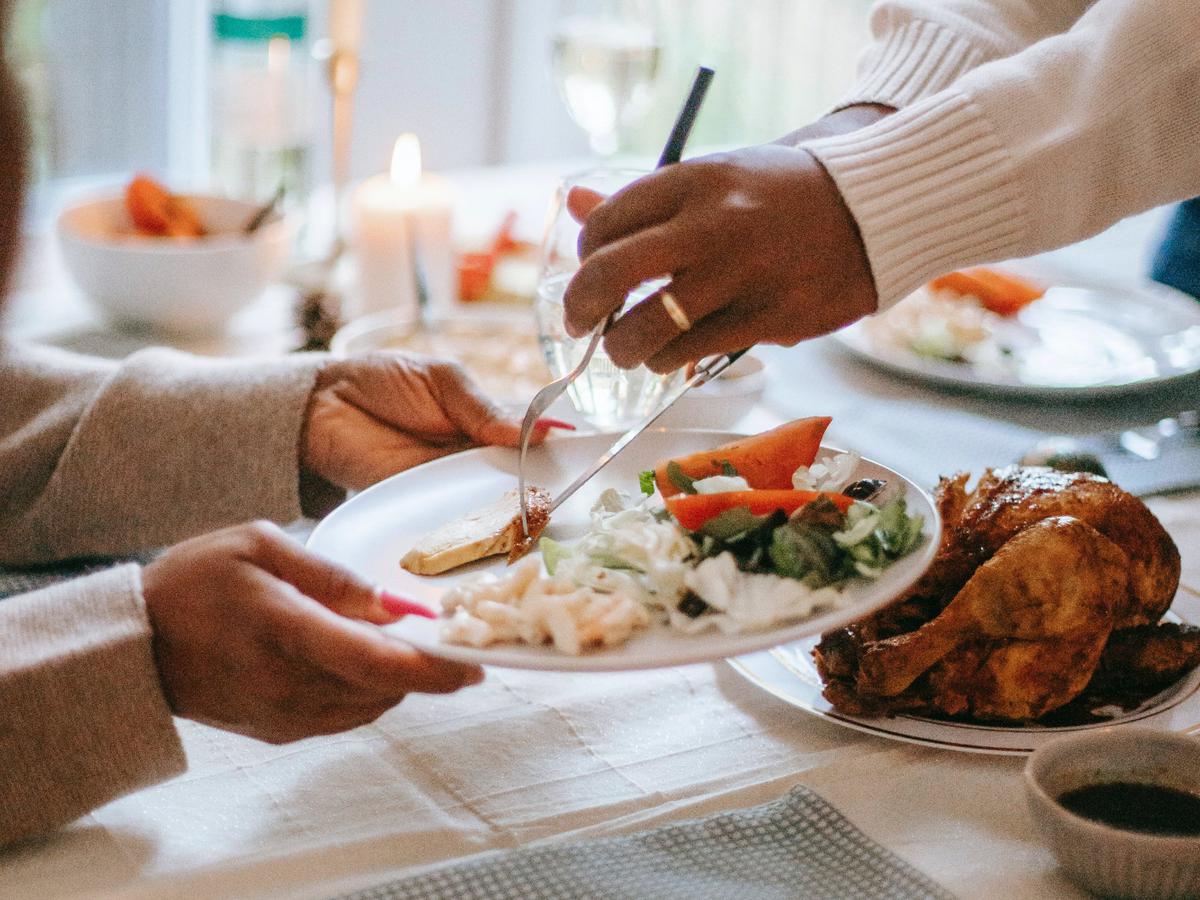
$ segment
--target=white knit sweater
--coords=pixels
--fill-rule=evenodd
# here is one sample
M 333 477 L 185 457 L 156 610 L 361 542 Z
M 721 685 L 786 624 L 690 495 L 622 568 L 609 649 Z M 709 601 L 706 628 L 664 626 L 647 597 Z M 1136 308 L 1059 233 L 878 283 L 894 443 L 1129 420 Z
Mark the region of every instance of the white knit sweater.
M 801 144 L 817 156 L 836 182 L 861 230 L 883 309 L 930 278 L 963 266 L 1027 255 L 1081 240 L 1138 211 L 1200 194 L 1200 3 L 1192 0 L 888 0 L 875 7 L 871 21 L 875 42 L 863 56 L 860 83 L 842 105 L 870 101 L 898 107 L 900 111 L 860 131 Z

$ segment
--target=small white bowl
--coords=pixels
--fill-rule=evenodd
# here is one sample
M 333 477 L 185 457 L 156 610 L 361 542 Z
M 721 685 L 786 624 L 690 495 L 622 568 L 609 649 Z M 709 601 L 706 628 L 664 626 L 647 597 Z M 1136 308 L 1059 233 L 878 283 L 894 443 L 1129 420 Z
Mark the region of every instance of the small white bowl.
M 1122 781 L 1158 785 L 1200 795 L 1200 743 L 1188 737 L 1144 729 L 1122 727 L 1091 732 L 1052 741 L 1031 755 L 1025 767 L 1026 792 L 1035 823 L 1048 842 L 1064 871 L 1084 888 L 1104 896 L 1147 898 L 1180 898 L 1200 896 L 1200 837 L 1150 834 L 1117 828 L 1067 811 L 1057 799 L 1067 792 L 1084 786 Z
M 211 235 L 187 240 L 135 236 L 122 196 L 110 194 L 74 202 L 61 212 L 56 226 L 65 266 L 82 291 L 115 320 L 173 332 L 202 332 L 220 329 L 232 315 L 258 297 L 270 282 L 279 278 L 288 255 L 291 235 L 289 223 L 280 217 L 268 221 L 251 236 L 240 232 L 259 205 L 217 196 L 188 195 Z

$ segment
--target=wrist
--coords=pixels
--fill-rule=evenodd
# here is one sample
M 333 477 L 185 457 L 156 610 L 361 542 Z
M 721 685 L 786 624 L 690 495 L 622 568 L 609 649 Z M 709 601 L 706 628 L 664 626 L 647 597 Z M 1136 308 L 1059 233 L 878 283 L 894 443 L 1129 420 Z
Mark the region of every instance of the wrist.
M 299 483 L 298 487 L 301 513 L 308 518 L 320 518 L 326 515 L 345 499 L 346 491 L 321 475 L 321 463 L 328 438 L 314 422 L 319 416 L 318 410 L 323 393 L 327 391 L 340 379 L 340 368 L 336 362 L 330 362 L 318 371 L 305 410 L 297 447 Z
M 796 146 L 807 141 L 847 134 L 868 126 L 890 115 L 897 110 L 893 107 L 876 103 L 861 103 L 842 107 L 801 128 L 778 139 L 775 143 L 791 146 Z
M 841 192 L 834 178 L 821 159 L 806 148 L 798 148 L 809 158 L 825 180 L 828 192 L 843 227 L 842 238 L 835 243 L 842 252 L 843 286 L 838 299 L 850 322 L 877 313 L 879 305 L 879 295 L 872 266 L 860 225 Z

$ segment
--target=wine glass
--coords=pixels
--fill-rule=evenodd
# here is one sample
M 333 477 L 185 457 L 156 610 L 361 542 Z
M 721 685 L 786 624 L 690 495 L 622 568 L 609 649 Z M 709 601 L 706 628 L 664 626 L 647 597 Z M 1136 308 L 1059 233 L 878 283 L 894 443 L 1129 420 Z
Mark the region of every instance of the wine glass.
M 569 337 L 563 327 L 563 297 L 568 284 L 580 265 L 577 244 L 580 228 L 567 210 L 566 197 L 570 188 L 577 185 L 588 187 L 608 195 L 647 173 L 641 170 L 606 168 L 568 177 L 561 182 L 555 194 L 542 249 L 542 263 L 535 303 L 539 342 L 552 376 L 558 378 L 571 371 L 580 360 L 589 342 L 590 335 L 580 339 Z M 642 366 L 629 370 L 620 369 L 611 362 L 601 343 L 587 367 L 567 390 L 567 396 L 577 411 L 594 426 L 603 429 L 624 429 L 649 415 L 658 405 L 665 392 L 680 382 L 683 370 L 667 375 L 659 375 Z M 623 310 L 628 309 L 666 283 L 666 278 L 644 282 L 627 295 Z
M 556 84 L 571 116 L 588 134 L 593 152 L 605 157 L 613 155 L 618 149 L 621 131 L 634 124 L 649 106 L 660 63 L 661 49 L 648 4 L 637 0 L 611 0 L 596 12 L 572 13 L 573 4 L 562 6 L 552 39 L 552 67 Z

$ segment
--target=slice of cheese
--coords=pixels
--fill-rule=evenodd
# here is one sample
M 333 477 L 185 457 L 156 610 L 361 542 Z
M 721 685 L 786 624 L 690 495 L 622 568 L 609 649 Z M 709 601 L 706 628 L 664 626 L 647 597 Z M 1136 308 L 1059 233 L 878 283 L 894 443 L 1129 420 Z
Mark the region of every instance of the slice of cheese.
M 495 502 L 444 525 L 422 538 L 401 560 L 402 567 L 417 575 L 436 575 L 489 556 L 508 553 L 510 563 L 529 552 L 549 521 L 551 497 L 544 489 L 530 486 L 527 490 L 529 534 L 525 534 L 522 527 L 518 494 L 516 490 L 509 491 Z

